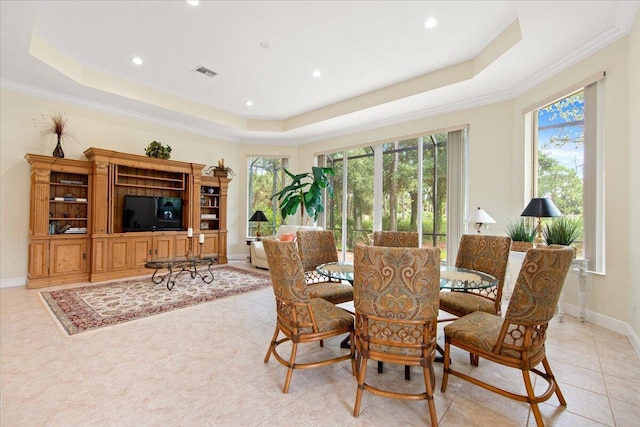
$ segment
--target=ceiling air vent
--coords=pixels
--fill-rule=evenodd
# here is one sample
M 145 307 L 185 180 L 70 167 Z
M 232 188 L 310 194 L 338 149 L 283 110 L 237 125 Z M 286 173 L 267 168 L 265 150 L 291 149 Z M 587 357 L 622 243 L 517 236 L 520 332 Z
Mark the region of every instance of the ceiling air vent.
M 192 72 L 200 73 L 210 78 L 212 78 L 217 75 L 217 73 L 203 66 L 199 66 L 192 70 Z

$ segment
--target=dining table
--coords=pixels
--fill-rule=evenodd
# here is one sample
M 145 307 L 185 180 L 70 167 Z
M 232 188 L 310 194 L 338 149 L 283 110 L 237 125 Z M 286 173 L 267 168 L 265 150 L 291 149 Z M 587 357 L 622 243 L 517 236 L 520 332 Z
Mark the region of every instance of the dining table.
M 440 269 L 440 282 L 439 286 L 441 290 L 448 290 L 456 292 L 465 292 L 482 289 L 485 289 L 497 286 L 498 282 L 497 278 L 484 272 L 441 264 Z M 337 280 L 346 281 L 353 285 L 354 279 L 354 267 L 353 262 L 343 261 L 325 263 L 317 267 L 316 270 L 320 275 L 327 277 L 331 280 Z M 355 314 L 355 309 L 353 301 L 337 304 L 337 306 L 352 314 Z M 349 342 L 347 338 L 341 343 L 341 347 L 345 348 L 349 348 Z M 378 361 L 378 372 L 382 374 L 383 368 L 383 363 Z M 442 348 L 438 343 L 437 348 L 438 353 L 443 354 Z M 437 356 L 435 362 L 443 362 L 442 356 Z M 409 379 L 409 373 L 407 369 L 405 373 L 405 378 Z

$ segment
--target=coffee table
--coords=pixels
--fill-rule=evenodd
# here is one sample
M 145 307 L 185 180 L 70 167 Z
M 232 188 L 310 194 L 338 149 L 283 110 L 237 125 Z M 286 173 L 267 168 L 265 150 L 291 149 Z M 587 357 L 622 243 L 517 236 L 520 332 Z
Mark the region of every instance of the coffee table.
M 218 259 L 217 255 L 211 256 L 196 257 L 184 258 L 186 257 L 157 260 L 151 260 L 145 261 L 144 267 L 150 269 L 155 269 L 151 279 L 155 284 L 159 284 L 166 280 L 166 285 L 168 290 L 172 290 L 179 275 L 186 271 L 190 274 L 192 279 L 199 277 L 204 283 L 208 284 L 214 281 L 214 275 L 211 269 L 212 265 L 217 263 Z M 203 266 L 207 265 L 207 270 L 204 274 L 198 271 L 198 266 Z M 158 270 L 166 270 L 169 272 L 162 274 L 158 274 Z

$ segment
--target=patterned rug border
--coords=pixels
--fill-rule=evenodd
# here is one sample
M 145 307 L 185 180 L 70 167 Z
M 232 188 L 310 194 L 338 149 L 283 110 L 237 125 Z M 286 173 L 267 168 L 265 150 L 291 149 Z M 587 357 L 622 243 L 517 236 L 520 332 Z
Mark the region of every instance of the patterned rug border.
M 131 279 L 117 280 L 89 285 L 51 290 L 45 290 L 37 292 L 43 303 L 62 330 L 69 336 L 148 317 L 221 299 L 265 288 L 271 286 L 270 275 L 246 269 L 227 265 L 212 267 L 216 280 L 210 285 L 201 283 L 205 286 L 211 286 L 218 280 L 226 280 L 217 275 L 226 272 L 239 273 L 263 280 L 258 283 L 221 291 L 215 288 L 210 288 L 211 292 L 206 295 L 163 304 L 144 311 L 108 317 L 102 317 L 93 310 L 77 293 L 88 290 L 97 291 L 110 287 L 151 281 L 151 276 Z M 177 281 L 173 291 L 167 290 L 164 282 L 153 286 L 163 287 L 166 292 L 174 292 L 179 289 L 180 284 Z

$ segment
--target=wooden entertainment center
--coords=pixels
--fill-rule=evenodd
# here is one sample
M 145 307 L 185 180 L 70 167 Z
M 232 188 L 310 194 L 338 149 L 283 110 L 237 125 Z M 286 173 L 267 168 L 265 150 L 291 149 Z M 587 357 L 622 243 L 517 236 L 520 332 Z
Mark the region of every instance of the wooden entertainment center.
M 229 179 L 202 175 L 203 164 L 158 159 L 90 147 L 83 153 L 89 161 L 75 160 L 32 154 L 24 156 L 31 166 L 29 255 L 27 287 L 31 289 L 55 285 L 88 281 L 94 282 L 150 274 L 144 267 L 145 261 L 185 256 L 189 249 L 197 255 L 201 249 L 197 239 L 200 233 L 204 234 L 203 255 L 217 255 L 219 263 L 227 263 L 227 247 L 226 210 Z M 182 229 L 178 231 L 157 231 L 123 232 L 124 195 L 180 198 L 182 202 Z M 187 228 L 193 228 L 194 236 L 189 247 Z

